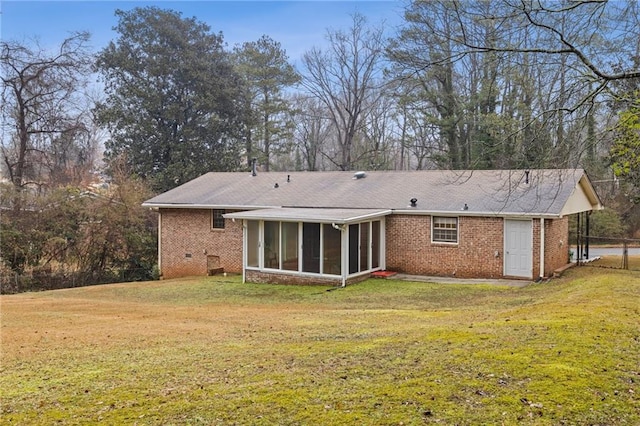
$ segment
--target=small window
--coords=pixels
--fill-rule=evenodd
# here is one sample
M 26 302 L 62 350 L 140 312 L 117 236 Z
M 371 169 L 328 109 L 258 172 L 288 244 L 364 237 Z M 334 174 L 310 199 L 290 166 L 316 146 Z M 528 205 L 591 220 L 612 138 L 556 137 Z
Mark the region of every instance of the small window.
M 457 243 L 458 241 L 458 219 L 453 217 L 433 217 L 432 226 L 432 242 Z
M 223 209 L 213 209 L 212 212 L 212 228 L 215 229 L 224 229 L 225 227 L 225 220 L 223 216 L 225 214 L 225 210 Z

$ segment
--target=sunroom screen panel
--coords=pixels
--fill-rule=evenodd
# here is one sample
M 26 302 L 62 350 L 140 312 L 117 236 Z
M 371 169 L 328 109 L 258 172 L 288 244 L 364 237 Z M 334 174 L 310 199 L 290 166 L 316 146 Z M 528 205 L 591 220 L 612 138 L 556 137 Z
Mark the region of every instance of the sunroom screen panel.
M 341 232 L 329 224 L 323 224 L 323 273 L 325 274 L 340 275 L 341 271 Z

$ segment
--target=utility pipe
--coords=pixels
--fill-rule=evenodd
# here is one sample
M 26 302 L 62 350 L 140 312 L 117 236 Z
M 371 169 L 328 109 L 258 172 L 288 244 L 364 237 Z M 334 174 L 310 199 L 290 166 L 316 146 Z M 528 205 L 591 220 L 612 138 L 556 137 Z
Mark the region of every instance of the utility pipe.
M 158 212 L 158 240 L 157 244 L 158 256 L 158 271 L 160 276 L 162 276 L 162 243 L 161 245 L 162 237 L 162 213 L 159 209 Z
M 545 221 L 542 216 L 540 219 L 540 267 L 539 276 L 541 279 L 544 277 L 545 269 L 545 265 L 544 261 L 545 255 Z

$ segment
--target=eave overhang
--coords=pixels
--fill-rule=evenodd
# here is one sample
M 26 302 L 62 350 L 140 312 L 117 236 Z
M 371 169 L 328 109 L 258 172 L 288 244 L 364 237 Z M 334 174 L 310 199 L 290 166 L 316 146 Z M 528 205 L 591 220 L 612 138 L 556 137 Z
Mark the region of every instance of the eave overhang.
M 269 206 L 225 205 L 198 204 L 184 203 L 150 203 L 146 202 L 141 205 L 147 208 L 158 210 L 156 209 L 195 209 L 199 210 L 208 209 L 241 210 L 248 210 L 267 209 L 274 208 L 274 206 Z
M 449 211 L 439 210 L 422 210 L 409 207 L 405 209 L 376 209 L 322 208 L 295 208 L 267 206 L 227 205 L 161 203 L 143 203 L 141 206 L 155 210 L 162 209 L 192 209 L 196 210 L 213 209 L 240 210 L 237 212 L 224 214 L 225 218 L 235 219 L 268 220 L 300 221 L 311 220 L 322 223 L 354 223 L 361 219 L 365 220 L 370 217 L 375 217 L 396 214 L 438 216 L 500 217 L 521 218 L 559 218 L 564 214 L 535 212 L 495 212 L 464 210 L 453 210 Z

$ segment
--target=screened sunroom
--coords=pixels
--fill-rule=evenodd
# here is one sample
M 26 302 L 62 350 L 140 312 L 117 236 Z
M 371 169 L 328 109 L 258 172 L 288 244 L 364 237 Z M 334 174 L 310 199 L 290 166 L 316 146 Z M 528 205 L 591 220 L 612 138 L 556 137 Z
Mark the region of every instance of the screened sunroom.
M 349 280 L 384 268 L 384 231 L 385 217 L 391 210 L 296 208 L 277 208 L 245 211 L 226 214 L 224 218 L 243 221 L 243 280 L 250 276 L 270 274 L 274 276 L 288 276 L 288 281 L 295 281 L 290 278 L 299 277 L 308 283 L 316 280 L 323 283 L 333 282 L 343 285 Z

